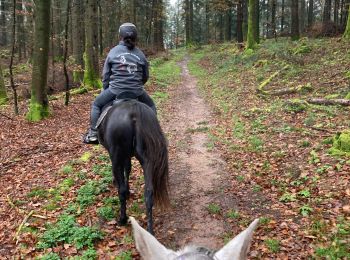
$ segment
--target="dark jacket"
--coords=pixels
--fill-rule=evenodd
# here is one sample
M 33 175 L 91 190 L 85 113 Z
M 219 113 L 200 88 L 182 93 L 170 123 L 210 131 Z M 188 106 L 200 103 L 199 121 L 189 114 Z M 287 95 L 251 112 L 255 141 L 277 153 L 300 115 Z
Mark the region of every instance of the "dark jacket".
M 103 84 L 103 89 L 109 88 L 114 94 L 118 95 L 121 93 L 126 91 L 131 92 L 137 95 L 141 95 L 144 90 L 143 85 L 147 82 L 149 75 L 148 61 L 142 51 L 136 47 L 134 49 L 130 50 L 125 46 L 122 40 L 118 45 L 111 49 L 105 61 L 102 78 Z

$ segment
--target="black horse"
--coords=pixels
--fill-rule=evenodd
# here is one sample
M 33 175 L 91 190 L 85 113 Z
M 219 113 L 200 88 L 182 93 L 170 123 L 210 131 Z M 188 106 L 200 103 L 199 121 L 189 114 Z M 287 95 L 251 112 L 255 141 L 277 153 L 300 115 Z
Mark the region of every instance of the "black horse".
M 131 159 L 134 155 L 140 163 L 142 167 L 144 175 L 145 187 L 144 195 L 147 212 L 147 230 L 153 234 L 153 222 L 152 215 L 153 201 L 162 208 L 169 206 L 168 187 L 168 160 L 167 141 L 163 133 L 154 111 L 146 105 L 136 100 L 128 100 L 118 101 L 108 112 L 98 128 L 98 133 L 99 141 L 108 151 L 112 164 L 112 168 L 114 179 L 114 183 L 117 187 L 120 203 L 120 215 L 119 224 L 124 225 L 127 223 L 126 202 L 130 195 L 129 188 L 129 176 L 131 169 Z

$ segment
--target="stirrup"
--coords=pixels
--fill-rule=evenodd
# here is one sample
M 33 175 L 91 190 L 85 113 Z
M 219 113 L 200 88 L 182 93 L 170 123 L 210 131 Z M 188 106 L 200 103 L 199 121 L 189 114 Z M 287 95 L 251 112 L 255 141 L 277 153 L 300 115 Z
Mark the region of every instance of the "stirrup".
M 85 134 L 85 136 L 83 138 L 83 143 L 90 144 L 99 144 L 98 138 L 97 136 L 97 132 L 90 130 Z

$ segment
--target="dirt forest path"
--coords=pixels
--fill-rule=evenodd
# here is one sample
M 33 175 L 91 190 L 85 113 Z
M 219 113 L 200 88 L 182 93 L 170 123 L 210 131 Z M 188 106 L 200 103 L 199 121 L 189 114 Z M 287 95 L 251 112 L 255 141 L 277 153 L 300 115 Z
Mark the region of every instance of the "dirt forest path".
M 172 207 L 171 211 L 159 217 L 158 221 L 161 222 L 161 230 L 158 236 L 163 242 L 174 248 L 178 248 L 189 243 L 206 246 L 210 248 L 217 248 L 223 244 L 222 235 L 224 231 L 224 223 L 210 214 L 208 208 L 220 187 L 221 180 L 221 175 L 225 168 L 225 164 L 218 154 L 208 148 L 208 137 L 205 129 L 210 128 L 211 113 L 209 108 L 197 90 L 196 79 L 190 75 L 187 65 L 189 58 L 185 58 L 180 64 L 182 71 L 182 82 L 176 87 L 169 91 L 170 106 L 163 122 L 163 129 L 169 139 L 170 161 L 170 184 Z

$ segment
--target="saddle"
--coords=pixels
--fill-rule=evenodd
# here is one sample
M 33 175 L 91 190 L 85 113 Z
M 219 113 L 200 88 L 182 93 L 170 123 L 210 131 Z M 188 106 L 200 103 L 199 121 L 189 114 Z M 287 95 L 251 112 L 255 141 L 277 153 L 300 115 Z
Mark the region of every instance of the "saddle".
M 114 100 L 108 103 L 103 107 L 102 112 L 97 122 L 96 127 L 97 128 L 100 126 L 103 120 L 107 114 L 110 109 L 115 105 L 120 103 L 123 102 L 131 100 L 138 100 L 138 95 L 135 94 L 131 92 L 124 92 L 120 94 L 114 99 Z

